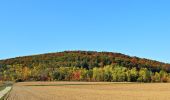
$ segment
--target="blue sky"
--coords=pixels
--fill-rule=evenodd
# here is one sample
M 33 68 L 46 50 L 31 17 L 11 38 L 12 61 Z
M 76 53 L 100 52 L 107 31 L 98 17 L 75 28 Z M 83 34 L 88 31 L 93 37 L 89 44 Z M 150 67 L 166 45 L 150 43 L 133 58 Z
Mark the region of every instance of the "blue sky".
M 143 57 L 170 63 L 170 47 L 169 45 L 170 41 L 169 36 L 170 38 L 170 5 L 169 7 L 170 1 L 168 0 L 1 0 L 0 3 L 0 59 L 10 58 L 12 57 L 44 53 L 61 51 L 68 50 L 86 50 L 105 51 L 118 52 L 126 54 L 133 56 Z

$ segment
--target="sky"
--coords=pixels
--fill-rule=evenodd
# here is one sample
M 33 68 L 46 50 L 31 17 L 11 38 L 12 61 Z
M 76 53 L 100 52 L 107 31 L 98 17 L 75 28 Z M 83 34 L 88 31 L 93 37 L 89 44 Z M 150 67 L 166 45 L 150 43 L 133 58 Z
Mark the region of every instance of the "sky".
M 55 52 L 63 51 L 68 50 L 80 50 L 101 51 L 118 52 L 132 56 L 136 56 L 160 61 L 170 63 L 170 15 L 169 10 L 170 12 L 170 0 L 1 0 L 0 3 L 0 59 L 3 59 L 21 56 L 37 54 Z

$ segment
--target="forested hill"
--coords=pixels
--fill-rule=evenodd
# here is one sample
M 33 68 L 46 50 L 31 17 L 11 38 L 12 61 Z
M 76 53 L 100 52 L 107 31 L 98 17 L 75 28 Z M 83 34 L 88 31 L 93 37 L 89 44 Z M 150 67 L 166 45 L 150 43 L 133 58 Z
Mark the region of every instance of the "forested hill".
M 44 67 L 50 68 L 67 67 L 80 67 L 88 69 L 91 69 L 95 67 L 103 67 L 107 65 L 119 65 L 124 67 L 131 68 L 135 67 L 138 69 L 143 68 L 147 68 L 154 72 L 156 71 L 160 71 L 162 69 L 167 70 L 165 71 L 170 72 L 170 64 L 168 64 L 152 60 L 135 57 L 133 57 L 119 53 L 105 52 L 84 51 L 83 51 L 66 51 L 62 52 L 52 53 L 37 55 L 29 56 L 13 58 L 12 59 L 0 60 L 0 67 L 3 68 L 4 68 L 9 65 L 15 66 L 13 65 L 21 65 L 25 67 L 33 68 L 35 66 L 40 65 Z

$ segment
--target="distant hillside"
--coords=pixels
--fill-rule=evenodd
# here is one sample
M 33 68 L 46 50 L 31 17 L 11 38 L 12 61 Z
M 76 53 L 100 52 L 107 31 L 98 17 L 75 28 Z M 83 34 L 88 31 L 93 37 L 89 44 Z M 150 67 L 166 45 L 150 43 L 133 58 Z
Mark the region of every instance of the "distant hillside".
M 7 67 L 9 65 L 18 65 L 18 64 L 26 67 L 33 68 L 33 66 L 42 65 L 45 67 L 51 67 L 55 68 L 62 67 L 80 67 L 88 69 L 91 69 L 95 67 L 103 67 L 106 65 L 119 65 L 124 67 L 131 68 L 135 67 L 138 69 L 143 68 L 147 68 L 154 72 L 156 71 L 160 71 L 162 69 L 167 70 L 165 71 L 170 72 L 170 64 L 168 64 L 152 60 L 135 57 L 133 57 L 119 53 L 105 52 L 84 51 L 65 51 L 63 52 L 52 53 L 37 55 L 29 56 L 13 58 L 12 59 L 0 60 L 0 67 L 3 68 Z

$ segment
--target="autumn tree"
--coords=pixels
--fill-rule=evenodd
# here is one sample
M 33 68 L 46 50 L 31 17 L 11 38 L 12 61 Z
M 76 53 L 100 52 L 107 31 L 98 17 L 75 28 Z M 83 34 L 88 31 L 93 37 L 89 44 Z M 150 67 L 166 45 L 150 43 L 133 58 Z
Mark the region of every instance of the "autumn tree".
M 136 68 L 132 68 L 132 69 L 127 70 L 126 74 L 127 78 L 127 81 L 130 82 L 136 82 L 138 77 L 138 70 L 137 72 Z
M 141 68 L 139 72 L 139 76 L 137 80 L 139 82 L 150 82 L 151 80 L 151 76 L 152 74 L 150 70 L 149 72 L 149 70 L 145 68 Z

